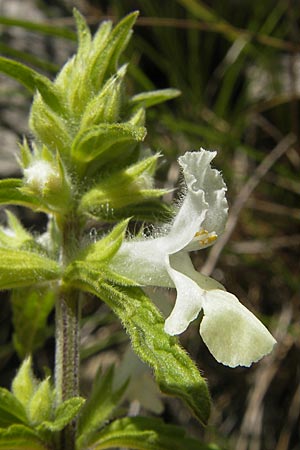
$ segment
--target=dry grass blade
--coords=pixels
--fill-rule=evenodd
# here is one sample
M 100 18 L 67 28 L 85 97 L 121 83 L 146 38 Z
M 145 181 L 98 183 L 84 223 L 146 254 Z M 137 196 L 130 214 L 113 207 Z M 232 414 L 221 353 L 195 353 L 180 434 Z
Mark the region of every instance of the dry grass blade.
M 261 437 L 263 413 L 264 406 L 263 402 L 265 395 L 269 388 L 271 382 L 277 373 L 282 362 L 294 342 L 288 332 L 288 327 L 291 322 L 292 316 L 292 309 L 287 305 L 280 315 L 277 329 L 274 334 L 278 342 L 275 351 L 261 362 L 256 372 L 252 389 L 249 394 L 246 411 L 244 415 L 239 438 L 236 444 L 236 450 L 261 450 Z
M 256 240 L 237 242 L 232 243 L 230 248 L 236 253 L 243 254 L 268 253 L 273 251 L 277 249 L 291 247 L 300 246 L 300 234 L 296 234 L 289 236 L 282 236 L 270 239 L 264 240 Z

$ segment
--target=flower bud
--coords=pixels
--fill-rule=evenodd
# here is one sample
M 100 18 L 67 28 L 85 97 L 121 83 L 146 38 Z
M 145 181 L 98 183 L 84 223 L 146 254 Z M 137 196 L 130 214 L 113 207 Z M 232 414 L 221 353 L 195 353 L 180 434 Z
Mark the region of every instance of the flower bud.
M 63 163 L 58 155 L 55 159 L 44 147 L 43 151 L 35 154 L 30 163 L 24 170 L 24 185 L 22 189 L 25 192 L 39 198 L 44 205 L 46 204 L 48 208 L 54 212 L 59 212 L 64 211 L 69 208 L 71 196 L 71 183 L 64 167 Z

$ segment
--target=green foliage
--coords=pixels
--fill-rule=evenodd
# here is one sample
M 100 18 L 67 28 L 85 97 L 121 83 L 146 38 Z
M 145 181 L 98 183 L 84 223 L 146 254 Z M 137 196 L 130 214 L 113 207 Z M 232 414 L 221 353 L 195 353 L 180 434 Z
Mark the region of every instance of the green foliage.
M 24 65 L 18 62 L 8 59 L 9 58 L 0 57 L 0 71 L 11 77 L 15 79 L 25 86 L 31 93 L 39 92 L 47 105 L 55 110 L 61 110 L 61 102 L 54 87 L 48 79 L 35 71 Z
M 27 423 L 27 418 L 25 409 L 23 405 L 14 395 L 4 388 L 0 388 L 0 428 L 5 428 L 15 423 Z
M 116 209 L 110 208 L 106 205 L 103 205 L 101 208 L 95 207 L 90 210 L 87 215 L 97 220 L 99 218 L 106 221 L 112 221 L 121 220 L 129 216 L 141 221 L 150 223 L 154 222 L 158 223 L 171 221 L 174 216 L 174 210 L 169 205 L 165 204 L 160 200 L 152 200 L 148 201 L 144 201 L 141 203 L 129 205 L 125 207 Z
M 124 210 L 129 206 L 134 205 L 134 207 L 140 203 L 144 204 L 147 200 L 167 194 L 167 190 L 159 189 L 154 189 L 152 186 L 153 182 L 152 177 L 156 165 L 157 159 L 159 155 L 154 155 L 127 168 L 110 173 L 86 193 L 82 198 L 78 209 L 83 213 L 91 215 L 100 218 L 104 215 L 104 219 L 106 218 L 105 211 L 112 211 L 114 215 L 118 216 L 118 212 Z
M 24 184 L 20 189 L 23 193 L 35 196 L 38 199 L 42 199 L 42 203 L 47 205 L 50 211 L 54 213 L 62 213 L 66 214 L 69 209 L 71 209 L 73 204 L 71 192 L 72 188 L 71 182 L 59 153 L 52 154 L 45 145 L 40 149 L 33 144 L 33 154 L 31 155 L 27 142 L 25 141 L 21 148 L 21 159 L 20 163 L 22 166 L 24 174 Z
M 171 220 L 173 210 L 157 198 L 169 191 L 154 188 L 154 176 L 158 156 L 151 156 L 141 147 L 146 135 L 146 109 L 179 96 L 179 90 L 173 89 L 145 92 L 130 97 L 126 90 L 127 63 L 119 67 L 120 58 L 129 41 L 137 13 L 130 13 L 114 27 L 110 21 L 104 21 L 93 37 L 79 11 L 74 11 L 78 36 L 78 51 L 64 66 L 53 82 L 22 64 L 5 58 L 0 58 L 0 71 L 21 82 L 34 96 L 29 123 L 35 142 L 22 141 L 20 163 L 24 179 L 0 181 L 0 203 L 20 205 L 49 214 L 49 229 L 41 238 L 30 234 L 12 214 L 8 212 L 8 228 L 0 229 L 0 289 L 12 289 L 13 320 L 15 325 L 14 345 L 20 357 L 24 357 L 43 345 L 48 334 L 47 319 L 56 301 L 56 345 L 55 389 L 48 378 L 40 381 L 34 377 L 29 356 L 25 359 L 12 384 L 12 393 L 2 390 L 3 404 L 0 408 L 0 426 L 10 426 L 5 431 L 0 428 L 0 448 L 60 448 L 74 448 L 76 424 L 78 420 L 77 448 L 101 448 L 113 445 L 150 449 L 208 448 L 185 436 L 183 432 L 155 420 L 142 418 L 117 420 L 107 427 L 105 422 L 115 410 L 123 395 L 127 383 L 113 389 L 113 369 L 98 378 L 87 404 L 78 394 L 77 382 L 78 366 L 79 291 L 90 292 L 106 302 L 120 319 L 131 338 L 133 347 L 138 356 L 153 369 L 157 382 L 164 393 L 177 396 L 185 401 L 199 421 L 206 425 L 210 410 L 210 400 L 207 385 L 193 362 L 174 338 L 164 333 L 162 316 L 141 289 L 132 286 L 130 281 L 108 270 L 108 263 L 122 245 L 129 219 L 150 220 Z M 101 239 L 88 245 L 86 237 L 90 218 L 98 220 L 97 227 L 106 229 L 106 222 L 118 222 L 110 232 L 103 232 Z M 33 24 L 19 22 L 19 26 L 34 29 Z M 42 32 L 51 33 L 56 31 L 45 28 Z
M 8 449 L 35 448 L 40 449 L 52 447 L 56 433 L 64 428 L 77 416 L 85 401 L 82 397 L 74 397 L 66 400 L 57 406 L 55 398 L 55 390 L 51 385 L 49 377 L 41 381 L 37 380 L 33 373 L 31 365 L 31 358 L 29 357 L 24 360 L 13 381 L 12 386 L 12 393 L 0 387 L 0 449 Z
M 145 108 L 148 108 L 153 106 L 159 104 L 177 97 L 180 95 L 180 91 L 176 89 L 165 89 L 145 92 L 135 95 L 131 98 L 130 102 L 134 105 L 134 104 L 141 105 Z
M 38 428 L 41 432 L 48 430 L 54 433 L 55 432 L 60 431 L 74 419 L 78 414 L 83 405 L 84 405 L 85 399 L 78 397 L 74 397 L 64 401 L 56 409 L 52 421 L 43 420 L 40 424 Z
M 47 280 L 57 280 L 60 274 L 60 270 L 59 266 L 56 262 L 45 257 L 29 251 L 7 249 L 0 248 L 0 289 L 10 289 L 25 286 L 29 286 L 35 283 L 44 282 Z
M 118 250 L 122 243 L 129 220 L 127 219 L 116 225 L 112 231 L 100 240 L 94 243 L 89 246 L 79 255 L 77 260 L 73 262 L 76 266 L 77 261 L 83 261 L 94 267 L 100 265 L 104 265 L 108 263 Z M 68 267 L 66 271 L 70 270 Z
M 0 246 L 3 247 L 19 248 L 23 247 L 26 242 L 34 240 L 33 239 L 30 233 L 28 233 L 14 214 L 7 210 L 6 212 L 8 225 L 8 228 L 0 227 Z
M 88 128 L 81 133 L 78 134 L 72 145 L 72 155 L 75 160 L 79 160 L 81 162 L 90 162 L 101 155 L 106 162 L 115 158 L 116 148 L 120 144 L 127 143 L 127 151 L 129 152 L 134 149 L 135 145 L 139 142 L 143 140 L 146 134 L 146 129 L 143 127 L 138 127 L 129 123 L 122 124 L 104 124 Z
M 0 247 L 4 249 L 9 248 L 15 250 L 24 250 L 35 253 L 43 255 L 43 256 L 47 254 L 46 249 L 38 242 L 34 238 L 34 236 L 25 229 L 19 220 L 13 213 L 6 209 L 7 223 L 7 227 L 0 226 Z
M 27 357 L 23 362 L 16 375 L 12 383 L 12 392 L 16 399 L 23 405 L 26 410 L 33 396 L 37 387 L 37 381 L 33 374 L 32 367 L 32 362 L 30 357 Z
M 88 447 L 93 440 L 96 433 L 103 424 L 104 421 L 108 419 L 116 408 L 122 397 L 127 385 L 127 381 L 119 388 L 113 391 L 114 368 L 110 368 L 105 374 L 98 373 L 95 379 L 94 385 L 89 399 L 84 406 L 81 412 L 78 425 L 77 447 L 81 449 Z
M 9 427 L 5 429 L 0 429 L 0 450 L 46 450 L 49 448 L 46 442 L 42 442 L 37 432 L 26 426 L 16 424 Z
M 110 425 L 105 428 L 96 435 L 90 445 L 93 450 L 99 450 L 112 448 L 126 445 L 128 449 L 149 450 L 181 450 L 184 448 L 191 450 L 218 450 L 217 446 L 203 444 L 197 440 L 185 436 L 185 432 L 180 428 L 172 425 L 166 425 L 160 419 L 141 417 L 135 417 L 133 418 L 127 418 L 116 420 Z
M 27 355 L 33 353 L 44 345 L 46 338 L 51 334 L 47 326 L 47 319 L 55 304 L 55 293 L 53 290 L 49 290 L 43 287 L 31 288 L 13 289 L 11 298 L 13 314 L 13 319 L 14 331 L 13 340 L 15 348 L 19 356 L 23 358 Z
M 39 210 L 43 211 L 48 212 L 48 208 L 46 206 L 42 206 L 39 201 L 33 196 L 23 193 L 20 189 L 23 185 L 22 180 L 18 179 L 6 179 L 4 180 L 0 180 L 0 204 L 20 205 L 28 207 L 34 210 Z
M 49 378 L 47 378 L 40 383 L 31 398 L 27 408 L 28 419 L 32 425 L 38 424 L 42 421 L 49 420 L 52 412 L 53 394 L 50 384 Z
M 66 274 L 66 281 L 75 287 L 91 292 L 106 302 L 121 320 L 131 339 L 133 347 L 139 357 L 153 368 L 156 379 L 162 391 L 170 395 L 175 395 L 183 399 L 201 423 L 207 423 L 210 410 L 210 399 L 206 384 L 193 362 L 182 348 L 177 344 L 177 339 L 166 334 L 163 328 L 164 321 L 158 310 L 148 298 L 140 289 L 130 286 L 126 286 L 127 280 L 107 271 L 100 272 L 84 262 L 72 263 Z

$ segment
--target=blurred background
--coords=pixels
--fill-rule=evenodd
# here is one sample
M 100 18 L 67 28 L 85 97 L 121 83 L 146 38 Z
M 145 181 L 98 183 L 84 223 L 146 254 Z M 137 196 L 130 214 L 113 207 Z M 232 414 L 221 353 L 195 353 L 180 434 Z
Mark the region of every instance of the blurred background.
M 159 415 L 167 422 L 182 425 L 193 435 L 207 442 L 214 442 L 224 449 L 251 450 L 300 450 L 300 324 L 300 277 L 300 118 L 299 114 L 300 78 L 300 3 L 296 0 L 166 0 L 77 0 L 0 0 L 0 53 L 26 63 L 52 78 L 76 47 L 72 9 L 77 6 L 94 31 L 102 19 L 109 18 L 115 21 L 136 8 L 140 11 L 133 38 L 126 52 L 130 64 L 128 88 L 133 92 L 169 87 L 179 88 L 183 94 L 177 99 L 151 109 L 148 114 L 146 146 L 162 153 L 157 179 L 158 186 L 180 187 L 180 176 L 176 160 L 178 156 L 188 150 L 203 148 L 219 151 L 214 165 L 222 171 L 227 184 L 230 212 L 227 230 L 216 246 L 193 255 L 195 267 L 220 281 L 266 324 L 279 342 L 272 354 L 250 368 L 231 369 L 218 364 L 211 356 L 199 337 L 199 319 L 179 338 L 208 380 L 214 406 L 210 423 L 204 431 L 179 401 L 160 396 L 147 369 L 135 359 L 128 349 L 128 339 L 119 324 L 107 308 L 90 298 L 84 306 L 82 337 L 82 390 L 86 394 L 99 366 L 119 365 L 118 378 L 131 375 L 132 379 L 125 403 L 130 412 Z M 24 134 L 30 136 L 27 122 L 31 99 L 29 94 L 15 82 L 0 74 L 0 178 L 20 176 L 16 160 L 18 144 Z M 0 306 L 0 384 L 8 387 L 20 360 L 12 344 L 14 333 L 9 297 L 3 291 Z M 34 353 L 37 369 L 42 373 L 44 366 L 53 366 L 53 316 L 51 315 Z M 21 208 L 13 209 L 33 232 L 45 231 L 46 217 Z M 175 293 L 156 289 L 147 292 L 164 312 L 170 310 Z M 5 214 L 0 210 L 0 221 L 5 222 Z

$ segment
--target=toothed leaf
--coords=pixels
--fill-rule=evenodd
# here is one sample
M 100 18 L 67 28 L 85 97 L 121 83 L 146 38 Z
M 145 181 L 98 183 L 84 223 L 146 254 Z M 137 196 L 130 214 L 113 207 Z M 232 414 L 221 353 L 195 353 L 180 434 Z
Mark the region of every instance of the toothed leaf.
M 210 399 L 207 386 L 195 365 L 183 349 L 179 346 L 176 338 L 165 333 L 164 328 L 164 320 L 155 306 L 147 296 L 138 288 L 127 286 L 121 285 L 118 280 L 118 276 L 104 271 L 93 270 L 88 263 L 77 263 L 66 273 L 66 281 L 77 287 L 92 293 L 106 302 L 121 320 L 131 338 L 133 348 L 141 359 L 153 368 L 156 378 L 161 390 L 167 394 L 177 396 L 186 402 L 201 423 L 207 423 L 210 409 Z

